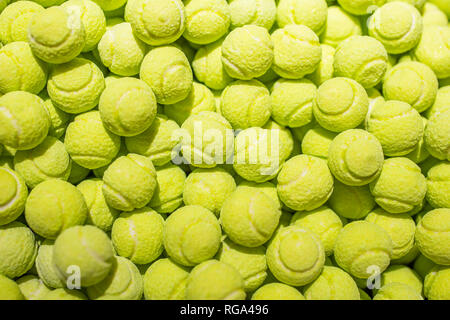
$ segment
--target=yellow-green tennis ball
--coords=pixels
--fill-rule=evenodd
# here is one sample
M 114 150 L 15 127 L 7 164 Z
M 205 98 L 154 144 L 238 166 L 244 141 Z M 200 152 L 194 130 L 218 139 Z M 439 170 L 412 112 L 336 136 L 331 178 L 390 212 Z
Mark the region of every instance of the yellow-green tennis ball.
M 282 206 L 278 196 L 276 185 L 269 181 L 261 183 L 251 182 L 252 181 L 242 180 L 237 187 L 238 188 L 249 188 L 254 190 L 255 192 L 260 191 L 264 193 L 268 196 L 276 203 L 280 209 Z M 289 223 L 291 217 L 289 215 Z M 282 219 L 280 216 L 280 220 Z
M 334 47 L 335 47 L 341 42 L 352 36 L 358 36 L 362 35 L 361 23 L 359 19 L 351 14 L 347 12 L 338 6 L 330 6 L 327 10 L 327 18 L 326 25 L 324 31 L 320 36 L 321 43 Z
M 366 130 L 374 135 L 379 141 L 383 147 L 383 151 L 386 156 L 400 156 L 405 155 L 413 151 L 423 136 L 424 128 L 423 121 L 419 113 L 406 102 L 393 100 L 382 103 L 378 103 L 374 104 L 366 122 Z
M 271 29 L 275 21 L 276 17 L 276 4 L 275 0 L 232 0 L 228 2 L 230 11 L 231 21 L 231 27 L 232 29 L 246 25 L 255 25 L 263 27 L 269 30 Z
M 137 37 L 146 43 L 153 46 L 157 46 L 169 44 L 181 37 L 185 29 L 186 19 L 184 5 L 181 0 L 131 0 L 127 2 L 125 9 L 125 20 L 130 23 Z
M 442 86 L 438 89 L 434 103 L 430 108 L 426 110 L 425 115 L 428 119 L 435 113 L 444 111 L 446 108 L 450 108 L 450 85 L 445 85 L 447 86 Z
M 316 86 L 320 86 L 324 82 L 329 79 L 333 78 L 334 70 L 334 65 L 333 67 L 334 60 L 335 48 L 325 44 L 320 45 L 322 52 L 322 57 L 317 67 L 313 73 L 306 75 L 306 78 L 312 81 Z
M 54 241 L 48 239 L 43 241 L 39 247 L 38 253 L 36 257 L 35 264 L 39 277 L 43 282 L 47 286 L 51 288 L 61 288 L 66 286 L 65 282 L 60 278 L 59 273 L 56 267 L 53 263 L 53 253 Z
M 20 278 L 16 281 L 20 289 L 26 300 L 41 300 L 46 294 L 50 292 L 50 289 L 37 277 L 33 275 L 27 275 Z
M 442 161 L 435 165 L 428 171 L 427 176 L 427 192 L 426 197 L 427 201 L 432 207 L 437 208 L 450 208 L 450 163 L 446 161 Z
M 424 287 L 424 293 L 426 297 L 430 300 L 450 300 L 450 267 L 446 266 L 435 266 L 425 278 Z
M 25 298 L 22 293 L 17 283 L 5 276 L 1 274 L 0 275 L 0 300 L 25 300 Z
M 337 0 L 338 4 L 345 10 L 350 13 L 356 15 L 364 15 L 369 14 L 375 9 L 373 8 L 380 7 L 387 2 L 385 1 L 387 0 Z
M 291 225 L 295 225 L 304 228 L 306 228 L 318 235 L 322 243 L 326 256 L 330 256 L 333 252 L 333 249 L 338 235 L 343 226 L 341 218 L 331 209 L 326 206 L 323 206 L 311 211 L 301 211 L 297 212 L 292 216 Z
M 381 173 L 377 179 L 370 184 L 370 190 L 376 201 L 382 208 L 391 213 L 402 213 L 410 211 L 421 205 L 426 193 L 426 179 L 422 174 L 419 167 L 415 163 L 408 159 L 403 157 L 398 157 L 385 160 Z
M 85 28 L 78 14 L 72 11 L 68 11 L 61 7 L 55 6 L 37 13 L 31 19 L 28 29 L 28 40 L 34 54 L 39 58 L 49 63 L 58 64 L 67 62 L 78 56 L 84 47 L 86 38 Z
M 446 208 L 441 208 L 439 209 L 435 209 L 426 213 L 420 221 L 417 226 L 415 238 L 419 249 L 423 255 L 424 255 L 435 263 L 442 265 L 450 265 L 450 232 L 449 234 L 450 226 L 450 209 Z
M 83 225 L 88 215 L 88 209 L 82 194 L 77 188 L 68 182 L 57 179 L 49 179 L 39 184 L 31 191 L 26 203 L 25 212 L 25 217 L 28 224 L 33 231 L 43 237 L 49 239 L 56 239 L 59 234 L 66 229 L 76 225 Z
M 192 71 L 188 60 L 183 52 L 174 46 L 164 46 L 154 48 L 145 56 L 140 69 L 140 78 L 148 84 L 156 95 L 157 102 L 163 104 L 173 104 L 185 99 L 192 89 L 193 79 Z
M 15 221 L 8 224 L 0 226 L 0 274 L 12 279 L 22 275 L 32 268 L 37 254 L 38 246 L 33 233 L 28 227 L 21 223 Z
M 288 160 L 283 166 L 277 178 L 277 188 L 279 197 L 284 204 L 291 209 L 300 211 L 305 210 L 309 211 L 317 208 L 324 204 L 331 195 L 333 188 L 333 178 L 325 160 L 313 156 L 305 155 L 298 155 Z
M 35 2 L 29 1 L 18 1 L 7 6 L 0 14 L 0 42 L 6 45 L 11 42 L 20 41 L 27 41 L 28 24 L 29 24 L 34 14 L 44 10 L 42 6 Z
M 413 265 L 414 270 L 424 279 L 429 272 L 437 265 L 422 254 L 419 254 Z
M 304 295 L 307 300 L 360 300 L 360 294 L 357 286 L 354 280 L 348 273 L 334 266 L 324 266 L 323 270 L 319 277 L 307 286 L 304 288 Z
M 283 28 L 289 24 L 303 25 L 309 28 L 318 35 L 322 33 L 325 28 L 327 20 L 327 4 L 325 0 L 280 0 L 277 9 L 277 23 L 279 27 Z
M 239 80 L 228 85 L 223 91 L 221 97 L 221 113 L 229 122 L 234 129 L 244 129 L 252 127 L 261 127 L 267 122 L 271 115 L 271 100 L 269 91 L 262 83 L 256 80 L 245 81 Z
M 164 166 L 158 167 L 156 169 L 157 186 L 153 196 L 149 204 L 149 206 L 158 212 L 163 213 L 171 213 L 177 209 L 183 202 L 183 191 L 185 183 L 186 175 L 182 168 L 169 163 Z
M 186 293 L 186 285 L 189 274 L 189 270 L 185 267 L 178 265 L 170 259 L 164 258 L 156 261 L 146 270 L 144 277 L 144 294 L 146 300 L 184 300 Z
M 88 300 L 87 298 L 81 291 L 72 289 L 63 288 L 59 288 L 54 290 L 53 290 L 48 293 L 44 296 L 42 300 L 54 300 L 58 301 L 67 300 Z
M 179 264 L 186 266 L 193 266 L 212 258 L 217 252 L 219 248 L 221 239 L 221 230 L 219 222 L 212 212 L 204 208 L 197 205 L 188 205 L 177 210 L 170 215 L 166 221 L 164 229 L 164 247 L 169 257 Z
M 151 262 L 158 258 L 163 251 L 163 239 L 164 217 L 148 207 L 144 207 L 130 212 L 124 212 L 114 222 L 111 233 L 111 238 L 115 249 L 119 255 L 130 259 L 133 263 L 140 264 L 146 264 Z
M 431 155 L 437 159 L 450 161 L 450 126 L 448 125 L 450 120 L 450 107 L 448 107 L 441 111 L 442 112 L 437 112 L 430 117 L 424 132 L 424 140 L 425 146 Z
M 222 44 L 222 61 L 226 71 L 232 78 L 243 80 L 248 80 L 262 76 L 271 66 L 274 59 L 274 44 L 269 33 L 265 28 L 253 25 L 246 25 L 235 29 L 228 34 Z
M 164 109 L 164 113 L 171 119 L 177 122 L 177 124 L 181 126 L 186 119 L 193 114 L 197 114 L 203 111 L 209 111 L 216 112 L 216 103 L 213 94 L 209 88 L 202 84 L 193 81 L 192 89 L 186 98 L 174 104 L 165 105 Z
M 295 288 L 285 284 L 281 283 L 269 283 L 261 287 L 252 294 L 251 300 L 305 300 L 305 297 Z
M 152 161 L 155 166 L 160 166 L 169 162 L 172 157 L 172 151 L 180 140 L 175 136 L 176 132 L 180 129 L 176 122 L 163 115 L 157 114 L 150 127 L 142 133 L 136 136 L 125 138 L 125 143 L 127 148 L 130 152 L 139 154 L 147 157 Z
M 43 90 L 39 95 L 44 101 L 44 106 L 50 118 L 50 125 L 48 135 L 55 137 L 59 139 L 64 135 L 67 126 L 71 119 L 70 115 L 60 109 L 56 107 L 48 95 L 47 90 Z
M 424 140 L 424 136 L 422 136 L 422 137 L 413 150 L 409 153 L 404 156 L 409 159 L 418 164 L 423 162 L 427 159 L 429 158 L 430 154 L 427 149 Z M 425 118 L 421 116 L 424 128 L 426 128 L 427 122 L 429 121 Z
M 239 187 L 224 201 L 220 214 L 220 219 L 222 227 L 224 231 L 232 241 L 246 247 L 257 247 L 263 244 L 269 240 L 278 226 L 279 220 L 281 215 L 281 211 L 277 202 L 262 191 L 258 191 L 253 188 Z
M 270 148 L 278 148 L 278 154 L 280 161 L 280 163 L 286 160 L 292 156 L 294 152 L 294 140 L 290 129 L 283 126 L 276 122 L 271 119 L 270 118 L 262 128 L 267 131 L 267 137 L 272 145 L 272 143 L 275 145 Z M 273 152 L 276 153 L 275 149 Z
M 334 138 L 336 137 L 337 133 L 327 130 L 323 128 L 315 123 L 314 127 L 306 131 L 306 132 L 301 142 L 301 149 L 303 154 L 309 155 L 321 158 L 326 159 L 328 158 L 329 150 L 330 145 Z
M 421 277 L 413 270 L 406 266 L 402 265 L 392 265 L 385 270 L 381 275 L 380 281 L 381 287 L 383 287 L 388 284 L 396 282 L 405 284 L 416 290 L 417 293 L 422 294 L 423 285 L 423 281 Z
M 429 2 L 433 3 L 434 4 L 439 7 L 439 9 L 446 13 L 447 16 L 450 20 L 450 4 L 445 0 L 430 0 Z
M 76 162 L 72 161 L 71 171 L 69 177 L 67 181 L 75 185 L 79 183 L 85 179 L 89 174 L 90 170 L 79 165 Z
M 92 300 L 140 300 L 143 294 L 143 280 L 138 268 L 128 259 L 119 256 L 114 258 L 114 262 L 112 268 L 109 274 L 100 282 L 87 288 L 88 297 Z
M 441 26 L 445 27 L 448 23 L 448 19 L 445 13 L 439 7 L 434 4 L 430 2 L 426 2 L 423 8 L 422 13 L 422 17 L 423 25 L 424 27 L 433 26 Z
M 183 35 L 187 40 L 195 44 L 209 44 L 219 39 L 227 33 L 231 22 L 230 9 L 227 1 L 223 0 L 185 0 L 186 24 L 186 28 Z
M 420 252 L 417 247 L 418 246 L 414 244 L 410 251 L 405 255 L 402 257 L 398 259 L 393 259 L 391 262 L 391 264 L 396 265 L 409 265 L 416 260 L 417 257 L 419 256 Z
M 188 175 L 184 185 L 183 198 L 185 205 L 199 205 L 213 212 L 217 217 L 224 202 L 236 188 L 236 184 L 234 178 L 222 168 L 216 167 L 217 168 L 205 169 L 196 169 Z
M 374 297 L 373 300 L 424 300 L 420 293 L 418 293 L 415 289 L 408 285 L 403 283 L 398 282 L 394 282 L 386 285 L 382 287 Z
M 186 295 L 186 300 L 244 300 L 246 296 L 244 289 L 244 281 L 239 273 L 236 269 L 229 265 L 216 260 L 208 260 L 196 266 L 191 272 L 187 280 Z
M 127 1 L 125 0 L 92 0 L 100 6 L 103 11 L 110 12 L 114 11 L 118 9 L 119 9 L 125 5 Z
M 145 55 L 148 50 L 148 46 L 142 41 L 134 35 L 131 25 L 128 23 L 122 22 L 110 27 L 108 27 L 98 44 L 98 53 L 102 62 L 109 70 L 115 74 L 123 76 L 133 76 L 139 73 L 140 68 Z
M 388 55 L 382 43 L 372 37 L 366 36 L 353 36 L 339 43 L 334 58 L 334 66 L 335 76 L 342 77 L 347 77 L 355 80 L 361 84 L 364 88 L 370 88 L 376 86 L 382 79 L 387 69 Z
M 0 194 L 0 225 L 5 225 L 17 219 L 21 215 L 24 210 L 28 192 L 24 179 L 17 173 L 11 169 L 0 167 L 0 190 L 3 190 Z
M 271 38 L 273 42 L 273 63 L 272 68 L 276 73 L 282 77 L 290 79 L 299 79 L 306 75 L 315 71 L 320 62 L 322 54 L 322 50 L 320 45 L 318 36 L 310 29 L 303 25 L 293 25 L 288 25 L 281 29 L 278 29 L 272 33 Z
M 384 229 L 388 233 L 392 240 L 392 252 L 391 259 L 399 259 L 403 257 L 413 249 L 415 230 L 416 229 L 414 220 L 407 213 L 397 214 L 389 213 L 380 208 L 377 208 L 366 216 L 365 220 L 378 225 Z
M 0 143 L 6 146 L 19 150 L 26 150 L 34 148 L 42 142 L 47 135 L 50 125 L 50 119 L 45 109 L 43 100 L 36 95 L 23 91 L 14 91 L 6 94 L 0 97 L 0 109 L 3 109 L 0 113 Z

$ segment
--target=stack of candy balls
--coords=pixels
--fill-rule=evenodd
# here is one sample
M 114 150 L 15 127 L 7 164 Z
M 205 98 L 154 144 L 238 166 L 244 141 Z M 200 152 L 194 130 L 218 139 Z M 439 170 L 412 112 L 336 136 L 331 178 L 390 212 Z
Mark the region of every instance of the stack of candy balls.
M 117 299 L 180 300 L 226 299 L 281 300 L 441 300 L 450 299 L 450 0 L 38 0 L 26 1 L 0 0 L 0 299 L 55 300 Z

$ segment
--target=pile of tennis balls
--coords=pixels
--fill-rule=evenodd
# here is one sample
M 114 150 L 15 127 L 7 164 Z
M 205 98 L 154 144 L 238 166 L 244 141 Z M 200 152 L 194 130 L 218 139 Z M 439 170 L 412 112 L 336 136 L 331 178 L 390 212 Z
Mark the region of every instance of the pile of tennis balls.
M 397 300 L 450 299 L 450 0 L 43 0 L 24 1 L 2 0 L 0 4 L 0 299 L 55 300 L 118 299 L 166 299 Z

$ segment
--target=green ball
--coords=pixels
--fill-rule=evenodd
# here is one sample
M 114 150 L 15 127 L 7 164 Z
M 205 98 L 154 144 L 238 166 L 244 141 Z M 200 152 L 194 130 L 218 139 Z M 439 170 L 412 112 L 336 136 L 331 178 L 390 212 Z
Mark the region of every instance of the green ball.
M 335 137 L 336 137 L 337 133 L 327 130 L 323 128 L 314 121 L 314 126 L 306 131 L 305 135 L 301 141 L 301 149 L 302 153 L 308 155 L 326 159 L 328 158 L 329 149 L 330 145 Z
M 37 277 L 33 275 L 25 275 L 16 281 L 22 293 L 26 300 L 42 300 L 45 295 L 50 292 L 50 289 Z
M 277 8 L 275 0 L 256 0 L 230 0 L 229 5 L 231 21 L 231 27 L 232 29 L 246 25 L 255 25 L 263 27 L 270 30 L 275 22 L 276 18 L 276 12 Z
M 334 65 L 333 67 L 334 60 L 335 48 L 325 44 L 321 44 L 322 57 L 315 71 L 305 76 L 305 77 L 313 82 L 316 86 L 320 86 L 324 82 L 329 79 L 333 78 L 334 70 Z
M 63 288 L 60 288 L 53 290 L 48 293 L 44 296 L 42 300 L 55 300 L 59 301 L 64 300 L 88 300 L 87 298 L 81 291 Z
M 305 297 L 295 288 L 285 284 L 281 283 L 269 283 L 261 287 L 252 294 L 251 300 L 305 300 Z
M 22 293 L 17 283 L 5 276 L 1 274 L 0 275 L 0 300 L 25 300 L 25 298 Z
M 450 162 L 442 161 L 435 165 L 428 171 L 427 176 L 427 192 L 426 197 L 427 201 L 432 207 L 437 208 L 450 208 Z
M 429 118 L 424 134 L 424 140 L 425 146 L 429 153 L 434 157 L 440 160 L 445 160 L 450 161 L 450 127 L 448 125 L 450 118 L 450 108 L 446 108 L 441 112 L 437 112 Z
M 159 213 L 171 213 L 183 204 L 183 193 L 186 177 L 186 173 L 179 167 L 169 163 L 163 166 L 156 168 L 156 173 L 157 187 L 151 200 L 148 205 Z
M 345 10 L 350 13 L 356 15 L 364 15 L 369 14 L 377 7 L 381 7 L 385 2 L 386 4 L 386 0 L 337 0 L 338 4 Z
M 279 27 L 283 28 L 287 25 L 293 24 L 298 25 L 303 25 L 309 28 L 318 35 L 322 33 L 325 28 L 327 20 L 327 4 L 325 0 L 309 1 L 311 0 L 280 0 L 277 7 L 277 23 Z
M 422 295 L 423 285 L 423 281 L 421 277 L 413 270 L 406 266 L 402 265 L 394 265 L 387 268 L 381 275 L 380 281 L 381 287 L 383 287 L 388 284 L 393 283 L 402 283 L 407 285 L 416 290 L 416 292 Z
M 413 288 L 403 283 L 395 282 L 383 286 L 373 298 L 373 300 L 423 300 L 423 297 Z
M 62 138 L 71 119 L 71 115 L 63 111 L 55 106 L 55 105 L 48 95 L 47 90 L 43 90 L 39 95 L 44 101 L 44 106 L 50 118 L 50 125 L 48 135 L 59 139 Z
M 39 247 L 38 253 L 36 257 L 35 264 L 36 269 L 40 279 L 47 287 L 52 288 L 61 288 L 66 287 L 66 283 L 61 279 L 58 271 L 55 266 L 53 262 L 53 255 L 54 241 L 46 239 L 42 242 Z
M 424 293 L 426 297 L 430 300 L 446 300 L 450 299 L 450 280 L 449 282 L 450 276 L 450 268 L 445 266 L 435 266 L 425 278 L 424 287 Z
M 2 192 L 0 195 L 0 225 L 5 225 L 17 219 L 21 215 L 24 210 L 28 192 L 24 179 L 17 173 L 14 170 L 0 167 L 0 189 Z
M 330 6 L 327 10 L 327 17 L 326 24 L 325 28 L 323 32 L 320 36 L 321 43 L 334 47 L 337 47 L 338 44 L 352 36 L 358 36 L 362 35 L 361 23 L 358 17 L 354 16 L 338 6 Z
M 0 22 L 0 41 L 4 44 L 19 41 L 27 41 L 27 27 L 34 14 L 43 11 L 44 9 L 41 5 L 33 1 L 21 1 L 12 3 L 6 7 L 3 11 L 1 9 Z

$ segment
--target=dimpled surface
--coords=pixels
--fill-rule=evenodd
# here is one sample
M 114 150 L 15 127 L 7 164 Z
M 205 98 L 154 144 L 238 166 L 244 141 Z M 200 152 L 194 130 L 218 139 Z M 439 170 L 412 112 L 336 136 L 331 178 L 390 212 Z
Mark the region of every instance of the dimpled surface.
M 277 25 L 282 28 L 289 24 L 304 25 L 311 29 L 317 34 L 323 33 L 327 20 L 327 4 L 325 0 L 280 0 L 277 9 Z
M 59 273 L 56 267 L 53 263 L 53 251 L 54 241 L 46 239 L 40 244 L 37 256 L 36 255 L 35 266 L 40 279 L 44 284 L 50 288 L 61 288 L 66 286 L 66 283 L 59 277 Z
M 339 216 L 350 219 L 362 219 L 375 207 L 375 201 L 370 191 L 369 186 L 349 186 L 335 180 L 333 192 L 329 199 L 329 205 Z
M 25 182 L 21 176 L 11 169 L 5 168 L 0 168 L 0 190 L 2 190 L 0 197 L 0 225 L 5 225 L 15 220 L 21 215 L 25 207 L 25 203 L 28 195 L 28 191 Z
M 276 11 L 277 9 L 275 0 L 228 0 L 229 5 L 231 21 L 231 28 L 241 27 L 245 25 L 255 25 L 259 26 L 264 27 L 269 30 L 271 29 L 276 19 Z
M 374 297 L 373 300 L 423 300 L 422 296 L 413 288 L 403 283 L 395 282 L 386 285 L 382 287 Z
M 161 213 L 171 213 L 183 203 L 183 191 L 186 177 L 186 173 L 179 167 L 170 163 L 156 168 L 157 180 L 157 186 L 153 196 L 149 204 L 150 207 Z
M 3 275 L 0 274 L 0 300 L 25 300 L 25 298 L 22 293 L 18 285 L 12 280 Z
M 334 138 L 336 137 L 337 133 L 324 129 L 320 126 L 315 123 L 314 127 L 306 131 L 306 132 L 301 142 L 301 149 L 303 154 L 314 156 L 321 158 L 328 159 L 329 147 Z
M 35 13 L 43 11 L 43 7 L 36 2 L 28 1 L 22 1 L 18 2 L 15 2 L 9 5 L 2 12 L 0 9 L 0 40 L 3 44 L 7 44 L 11 42 L 20 41 L 27 41 L 28 25 L 32 17 Z
M 421 277 L 414 271 L 407 266 L 399 265 L 394 265 L 387 268 L 381 275 L 381 285 L 382 287 L 388 284 L 393 283 L 403 283 L 407 285 L 416 290 L 417 293 L 422 294 L 423 285 L 423 281 Z
M 50 292 L 50 289 L 37 277 L 33 275 L 27 275 L 20 278 L 16 281 L 20 289 L 26 300 L 41 300 L 46 294 Z
M 425 278 L 424 289 L 424 293 L 427 298 L 431 300 L 450 300 L 450 267 L 440 266 L 435 266 Z
M 371 13 L 376 7 L 380 7 L 387 1 L 385 0 L 338 0 L 339 5 L 345 10 L 353 14 L 358 15 L 365 15 Z
M 450 163 L 446 161 L 442 161 L 435 165 L 428 171 L 427 178 L 427 192 L 426 197 L 427 201 L 432 207 L 437 208 L 450 208 Z
M 335 48 L 325 44 L 321 44 L 322 57 L 315 71 L 305 76 L 317 86 L 320 86 L 324 82 L 332 78 L 334 73 L 334 69 L 333 65 L 334 61 Z
M 44 106 L 50 118 L 50 126 L 48 132 L 48 136 L 53 136 L 59 139 L 63 136 L 66 130 L 68 124 L 71 119 L 70 115 L 60 109 L 56 107 L 48 95 L 47 91 L 43 90 L 39 95 L 44 101 Z
M 450 127 L 448 124 L 450 120 L 450 107 L 445 109 L 441 112 L 437 112 L 429 118 L 429 120 L 425 129 L 424 138 L 425 146 L 431 155 L 437 159 L 450 161 Z
M 430 108 L 426 110 L 425 115 L 428 119 L 435 113 L 444 111 L 446 108 L 450 107 L 450 85 L 445 85 L 447 86 L 441 86 L 438 90 L 433 104 Z
M 282 283 L 270 283 L 261 287 L 253 293 L 251 299 L 254 300 L 305 300 L 305 297 L 295 288 Z
M 327 12 L 327 20 L 324 32 L 320 36 L 321 43 L 336 47 L 339 43 L 352 36 L 357 35 L 357 36 L 362 35 L 361 23 L 358 18 L 350 14 L 338 6 L 329 6 Z

